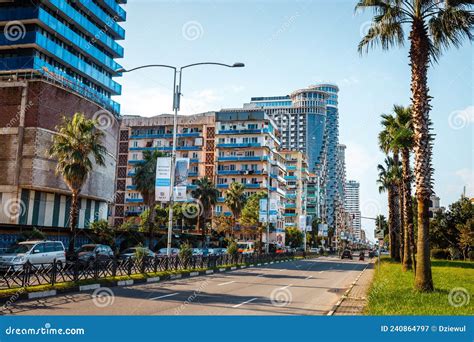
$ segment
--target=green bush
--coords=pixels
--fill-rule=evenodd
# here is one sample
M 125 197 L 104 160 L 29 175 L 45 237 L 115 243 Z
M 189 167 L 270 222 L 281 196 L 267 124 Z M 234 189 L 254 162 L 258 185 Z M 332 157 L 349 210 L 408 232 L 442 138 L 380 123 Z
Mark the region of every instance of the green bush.
M 184 243 L 180 246 L 179 254 L 180 258 L 187 259 L 191 257 L 192 255 L 192 247 L 188 242 Z
M 468 258 L 470 261 L 474 261 L 474 251 L 470 251 L 468 254 Z
M 31 240 L 44 240 L 46 239 L 46 235 L 41 231 L 36 228 L 33 228 L 35 229 L 29 231 L 25 231 L 19 236 L 18 241 L 19 242 L 21 242 Z
M 441 259 L 446 260 L 451 258 L 451 254 L 449 250 L 447 249 L 442 249 L 436 248 L 431 250 L 431 257 L 437 259 Z
M 237 254 L 238 250 L 237 242 L 233 241 L 228 245 L 227 249 L 227 253 L 230 255 L 234 255 Z

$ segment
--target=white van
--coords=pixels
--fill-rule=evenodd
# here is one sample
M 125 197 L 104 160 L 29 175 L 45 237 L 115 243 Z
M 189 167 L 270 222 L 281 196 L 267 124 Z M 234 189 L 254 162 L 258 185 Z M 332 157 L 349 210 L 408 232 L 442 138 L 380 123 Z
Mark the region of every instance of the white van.
M 253 254 L 255 251 L 255 242 L 251 241 L 248 241 L 244 242 L 237 242 L 238 252 L 244 254 Z
M 66 262 L 65 248 L 62 242 L 58 241 L 25 241 L 13 245 L 0 255 L 0 269 L 6 270 L 11 267 L 15 270 L 20 270 L 27 261 L 34 265 L 43 264 L 52 264 L 56 260 L 58 267 L 62 267 Z

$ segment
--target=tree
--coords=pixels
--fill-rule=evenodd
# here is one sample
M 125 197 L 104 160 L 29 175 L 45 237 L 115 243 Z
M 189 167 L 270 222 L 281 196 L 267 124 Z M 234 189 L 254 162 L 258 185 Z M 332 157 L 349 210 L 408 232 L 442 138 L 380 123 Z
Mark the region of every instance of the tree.
M 303 233 L 297 228 L 291 227 L 285 229 L 285 239 L 286 245 L 291 247 L 293 248 L 300 247 L 303 243 L 303 237 L 304 239 Z
M 413 148 L 413 127 L 411 119 L 411 108 L 395 105 L 393 110 L 396 115 L 395 123 L 393 127 L 393 138 L 392 145 L 401 152 L 402 160 L 402 181 L 401 185 L 403 201 L 403 225 L 404 229 L 403 256 L 403 270 L 406 271 L 412 269 L 414 250 L 414 239 L 413 214 L 411 188 L 412 178 L 410 163 L 410 155 Z
M 471 247 L 474 246 L 474 219 L 470 217 L 465 224 L 459 224 L 458 223 L 457 228 L 459 231 L 459 247 L 462 252 L 463 258 L 465 261 L 468 257 L 468 254 L 470 250 Z
M 69 252 L 74 252 L 79 209 L 79 194 L 89 175 L 96 165 L 105 166 L 105 155 L 107 151 L 102 142 L 105 133 L 95 127 L 99 124 L 96 120 L 87 119 L 82 113 L 77 113 L 71 118 L 63 117 L 62 123 L 56 127 L 57 134 L 53 136 L 52 145 L 49 151 L 50 156 L 57 160 L 55 172 L 61 174 L 66 184 L 71 192 L 71 203 L 69 225 L 70 229 Z
M 104 244 L 112 246 L 116 245 L 115 244 L 115 237 L 114 230 L 110 227 L 109 226 L 108 221 L 104 219 L 94 222 L 92 222 L 90 226 L 91 230 L 94 232 L 95 236 L 94 241 L 95 243 Z
M 376 226 L 377 229 L 381 228 L 384 237 L 389 235 L 389 227 L 386 219 L 384 215 L 378 215 L 376 218 L 375 222 Z
M 244 192 L 245 188 L 243 184 L 235 182 L 232 182 L 229 187 L 225 194 L 225 203 L 231 211 L 233 215 L 233 225 L 231 234 L 233 235 L 233 230 L 235 226 L 236 222 L 238 222 L 242 210 L 245 205 L 246 199 Z
M 207 223 L 212 214 L 212 208 L 217 202 L 219 196 L 219 192 L 215 186 L 208 177 L 203 177 L 205 178 L 198 179 L 196 183 L 197 188 L 192 191 L 192 196 L 200 202 L 202 206 L 202 213 L 199 213 L 198 219 L 198 229 L 201 229 L 203 242 L 204 244 Z
M 241 214 L 240 220 L 240 224 L 245 227 L 249 228 L 251 230 L 255 230 L 259 235 L 259 246 L 260 252 L 263 245 L 262 239 L 264 230 L 264 226 L 259 220 L 259 213 L 260 199 L 268 198 L 266 192 L 258 192 L 252 194 L 247 200 Z
M 143 161 L 135 167 L 135 173 L 133 177 L 133 182 L 136 186 L 137 191 L 139 191 L 142 196 L 145 205 L 149 208 L 155 208 L 155 192 L 156 170 L 157 159 L 163 156 L 163 153 L 158 151 L 143 151 Z M 150 212 L 145 216 L 142 217 L 146 219 L 145 223 L 148 229 L 149 249 L 153 248 L 154 225 L 155 217 L 155 212 L 153 209 L 150 216 Z
M 219 232 L 217 233 L 222 233 L 227 234 L 225 233 L 231 234 L 234 222 L 234 220 L 232 217 L 223 215 L 217 215 L 213 217 L 212 222 L 213 226 L 213 230 Z
M 395 244 L 391 247 L 401 249 L 398 251 L 394 251 L 394 259 L 398 261 L 403 253 L 403 230 L 402 213 L 404 204 L 403 202 L 403 198 L 400 193 L 400 190 L 402 183 L 401 177 L 396 177 L 396 173 L 392 173 L 392 178 L 391 193 L 393 197 L 393 206 L 392 215 L 390 218 L 391 231 L 396 235 Z M 381 114 L 382 119 L 381 123 L 383 128 L 379 135 L 379 147 L 386 155 L 393 154 L 393 165 L 399 165 L 399 154 L 400 150 L 398 145 L 394 143 L 394 137 L 397 126 L 396 119 L 393 115 L 387 114 Z
M 389 234 L 389 246 L 391 259 L 400 260 L 398 240 L 399 236 L 396 229 L 397 225 L 396 221 L 399 216 L 397 215 L 398 211 L 398 202 L 394 195 L 394 184 L 397 182 L 399 174 L 399 165 L 394 164 L 393 158 L 387 156 L 385 159 L 385 166 L 380 164 L 378 166 L 379 176 L 377 182 L 379 186 L 379 192 L 381 193 L 386 191 L 388 195 L 388 205 L 389 213 L 388 218 Z
M 437 62 L 443 51 L 448 49 L 452 46 L 459 47 L 465 37 L 473 41 L 474 16 L 472 12 L 472 0 L 386 0 L 359 0 L 355 9 L 372 9 L 375 13 L 371 27 L 358 46 L 359 53 L 380 43 L 383 49 L 387 50 L 396 45 L 403 46 L 405 41 L 405 28 L 409 25 L 409 32 L 410 50 L 409 55 L 411 71 L 412 114 L 414 137 L 416 193 L 418 212 L 418 232 L 415 288 L 421 291 L 433 291 L 433 285 L 430 258 L 429 231 L 429 202 L 432 191 L 432 166 L 431 162 L 432 146 L 429 125 L 430 97 L 428 93 L 427 73 L 430 62 Z

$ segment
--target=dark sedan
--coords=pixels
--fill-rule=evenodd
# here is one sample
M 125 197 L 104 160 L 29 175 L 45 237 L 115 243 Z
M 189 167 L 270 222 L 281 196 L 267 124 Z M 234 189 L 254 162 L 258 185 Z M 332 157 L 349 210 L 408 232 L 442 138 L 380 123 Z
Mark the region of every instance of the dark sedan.
M 353 259 L 352 254 L 350 250 L 344 250 L 341 255 L 341 259 L 347 258 L 351 260 Z

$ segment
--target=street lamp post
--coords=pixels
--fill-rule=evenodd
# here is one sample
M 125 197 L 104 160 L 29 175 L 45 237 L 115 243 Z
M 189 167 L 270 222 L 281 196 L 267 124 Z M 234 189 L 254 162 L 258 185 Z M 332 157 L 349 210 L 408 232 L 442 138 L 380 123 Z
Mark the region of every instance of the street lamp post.
M 380 241 L 378 241 L 378 268 L 380 272 L 380 256 L 381 250 L 380 245 Z M 373 220 L 377 222 L 377 218 L 361 216 L 361 218 L 366 219 Z M 378 225 L 379 231 L 381 228 L 381 223 L 379 219 Z
M 212 62 L 201 62 L 187 65 L 178 68 L 174 66 L 159 64 L 153 64 L 136 67 L 128 70 L 121 68 L 115 71 L 119 73 L 131 72 L 136 70 L 155 67 L 172 69 L 174 71 L 173 94 L 173 109 L 174 113 L 173 120 L 173 134 L 172 141 L 171 164 L 171 173 L 169 211 L 167 238 L 167 255 L 170 256 L 171 254 L 172 231 L 173 221 L 174 190 L 175 172 L 176 151 L 177 137 L 177 123 L 178 113 L 180 109 L 182 75 L 182 71 L 187 68 L 203 65 L 213 65 L 234 68 L 245 67 L 244 63 L 235 63 L 231 65 L 222 63 Z

